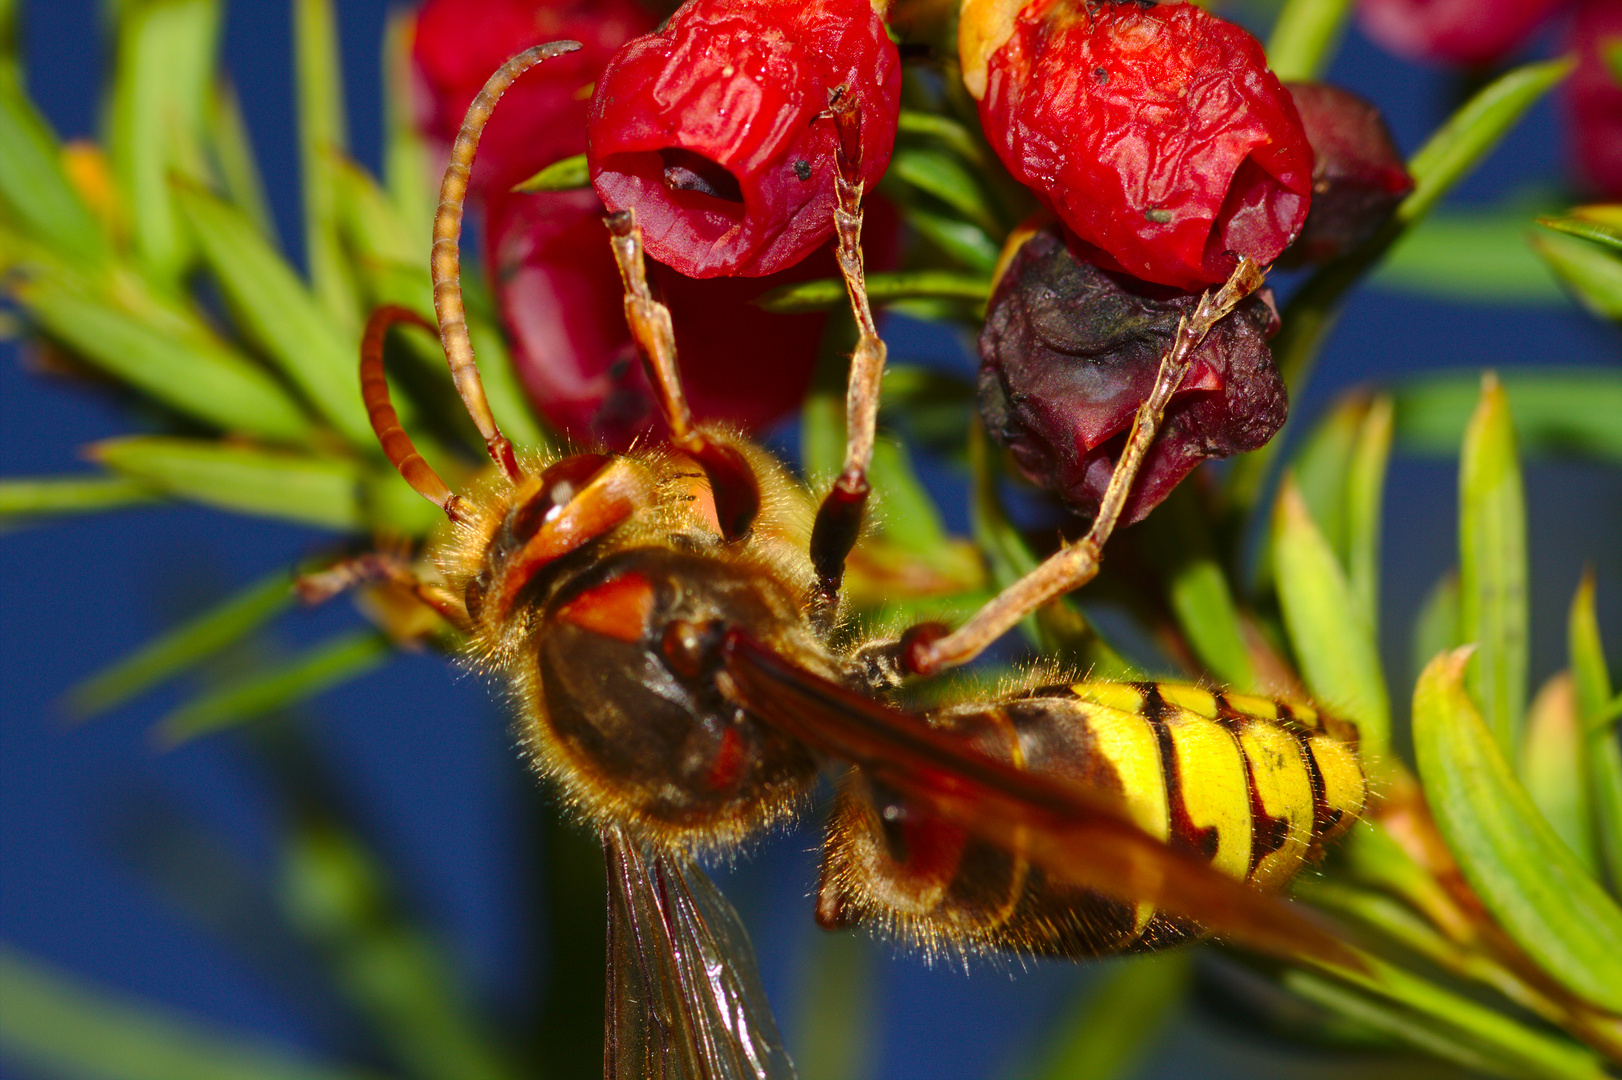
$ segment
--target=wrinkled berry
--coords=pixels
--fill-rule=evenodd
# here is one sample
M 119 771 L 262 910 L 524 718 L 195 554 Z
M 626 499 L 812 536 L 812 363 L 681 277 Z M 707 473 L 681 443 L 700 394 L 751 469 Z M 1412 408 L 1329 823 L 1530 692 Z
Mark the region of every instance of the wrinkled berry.
M 1342 88 L 1316 83 L 1286 83 L 1296 105 L 1314 155 L 1312 205 L 1301 234 L 1279 262 L 1284 265 L 1326 262 L 1352 250 L 1373 235 L 1388 219 L 1414 184 L 1376 106 Z
M 1146 280 L 1190 290 L 1225 280 L 1234 269 L 1236 252 L 1265 264 L 1275 259 L 1300 230 L 1310 202 L 1312 156 L 1291 98 L 1267 67 L 1261 47 L 1247 32 L 1188 4 L 1089 3 L 1085 0 L 1033 0 L 999 31 L 996 17 L 1007 18 L 1008 3 L 970 4 L 992 9 L 979 36 L 966 30 L 960 39 L 985 56 L 963 56 L 967 85 L 972 68 L 983 67 L 982 127 L 1008 169 L 1038 194 L 1079 238 L 1099 250 L 1094 260 Z
M 620 449 L 661 430 L 660 413 L 627 330 L 620 280 L 606 239 L 602 204 L 590 190 L 507 197 L 491 202 L 487 266 L 521 380 L 531 401 L 553 426 L 582 443 Z M 837 275 L 831 252 L 824 250 L 787 272 L 765 279 L 692 280 L 656 263 L 648 264 L 652 285 L 671 308 L 684 387 L 697 419 L 727 421 L 756 431 L 794 409 L 803 398 L 815 365 L 825 314 L 771 315 L 749 301 L 784 282 Z
M 1357 11 L 1361 26 L 1370 37 L 1390 51 L 1414 59 L 1474 65 L 1492 64 L 1529 39 L 1544 16 L 1560 4 L 1561 0 L 1358 0 Z
M 413 56 L 424 92 L 420 123 L 425 132 L 448 145 L 455 137 L 469 105 L 490 75 L 513 55 L 533 45 L 566 38 L 582 42 L 582 49 L 552 59 L 527 73 L 509 89 L 483 133 L 471 182 L 474 197 L 505 191 L 547 165 L 586 150 L 585 127 L 590 88 L 619 46 L 654 25 L 653 17 L 635 0 L 429 0 L 418 13 L 414 25 Z
M 649 255 L 691 277 L 767 275 L 796 264 L 833 234 L 836 131 L 827 110 L 829 92 L 843 84 L 860 109 L 860 175 L 867 185 L 877 183 L 889 161 L 899 109 L 900 71 L 897 51 L 868 0 L 688 0 L 658 32 L 638 38 L 620 49 L 597 84 L 589 119 L 589 160 L 593 185 L 610 210 L 635 209 Z
M 979 400 L 982 417 L 992 437 L 1008 448 L 1025 477 L 1058 495 L 1074 512 L 1095 515 L 1137 408 L 1149 394 L 1180 317 L 1197 303 L 1197 294 L 1180 293 L 1140 282 L 1076 258 L 1056 224 L 1033 233 L 1011 258 L 995 289 L 980 340 Z M 1167 407 L 1160 434 L 1147 453 L 1122 515 L 1123 523 L 1144 518 L 1199 462 L 1257 448 L 1275 434 L 1287 417 L 1287 397 L 1265 340 L 1278 326 L 1266 289 L 1216 325 L 1197 350 L 1187 376 Z
M 1577 172 L 1595 191 L 1611 199 L 1622 199 L 1622 84 L 1601 53 L 1602 45 L 1622 42 L 1622 4 L 1614 0 L 1584 0 L 1579 4 L 1569 35 L 1570 47 L 1578 57 L 1578 65 L 1565 86 L 1566 98 L 1572 121 Z

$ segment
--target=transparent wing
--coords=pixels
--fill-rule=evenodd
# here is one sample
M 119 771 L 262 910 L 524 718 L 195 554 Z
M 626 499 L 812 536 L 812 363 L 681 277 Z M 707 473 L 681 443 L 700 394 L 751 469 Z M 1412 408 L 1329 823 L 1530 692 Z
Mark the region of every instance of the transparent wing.
M 639 845 L 615 827 L 602 831 L 608 875 L 608 950 L 604 1080 L 793 1080 L 796 1073 L 782 1043 L 762 988 L 750 941 L 734 910 L 696 864 L 682 856 Z

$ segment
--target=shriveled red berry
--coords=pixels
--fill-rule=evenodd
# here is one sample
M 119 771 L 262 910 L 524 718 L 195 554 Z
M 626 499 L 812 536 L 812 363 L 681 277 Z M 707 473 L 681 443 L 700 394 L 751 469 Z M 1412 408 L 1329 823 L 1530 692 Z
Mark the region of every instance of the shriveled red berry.
M 1322 83 L 1287 83 L 1314 154 L 1312 205 L 1300 235 L 1280 261 L 1283 266 L 1327 262 L 1360 245 L 1382 226 L 1413 187 L 1413 181 L 1376 106 L 1350 91 Z
M 974 91 L 977 71 L 984 80 L 979 114 L 987 137 L 1011 172 L 1036 192 L 1081 240 L 1097 248 L 1096 261 L 1149 281 L 1189 290 L 1225 280 L 1236 266 L 1235 252 L 1268 264 L 1293 240 L 1305 220 L 1311 195 L 1312 155 L 1294 105 L 1267 65 L 1260 44 L 1245 31 L 1188 4 L 1142 5 L 1134 1 L 1034 0 L 1008 16 L 1017 3 L 977 0 L 984 20 L 978 32 L 963 31 L 965 83 Z
M 1057 224 L 1036 230 L 1014 253 L 995 289 L 980 340 L 979 403 L 988 432 L 1009 449 L 1022 472 L 1085 517 L 1096 513 L 1137 408 L 1148 397 L 1181 315 L 1193 308 L 1199 297 L 1140 282 L 1078 259 Z M 1265 289 L 1217 324 L 1196 351 L 1191 368 L 1166 410 L 1160 433 L 1148 452 L 1122 514 L 1123 523 L 1144 518 L 1199 462 L 1261 447 L 1285 423 L 1288 399 L 1265 340 L 1277 329 L 1277 318 Z
M 1487 65 L 1502 58 L 1530 38 L 1542 19 L 1560 4 L 1562 0 L 1358 0 L 1357 13 L 1361 26 L 1371 38 L 1394 53 L 1414 59 L 1473 65 Z
M 649 255 L 691 277 L 768 275 L 795 264 L 832 236 L 836 132 L 826 112 L 830 90 L 844 85 L 860 109 L 860 176 L 870 186 L 882 176 L 891 155 L 899 106 L 900 74 L 898 54 L 870 0 L 688 0 L 658 32 L 633 40 L 617 53 L 597 85 L 591 105 L 588 152 L 593 185 L 610 210 L 635 209 Z
M 518 373 L 532 402 L 551 424 L 578 441 L 621 449 L 660 430 L 660 414 L 626 327 L 621 286 L 606 238 L 602 205 L 591 191 L 514 195 L 492 201 L 489 215 L 487 260 L 496 302 L 511 341 Z M 770 315 L 749 301 L 785 282 L 838 274 L 831 253 L 824 250 L 793 269 L 767 279 L 693 280 L 656 263 L 648 264 L 653 286 L 671 308 L 685 390 L 698 420 L 728 421 L 756 431 L 794 409 L 802 400 L 815 366 L 825 315 Z
M 1610 199 L 1622 199 L 1622 82 L 1601 53 L 1602 48 L 1622 43 L 1622 3 L 1617 0 L 1581 0 L 1568 39 L 1579 61 L 1565 88 L 1572 123 L 1577 172 L 1590 187 Z
M 583 152 L 590 88 L 618 47 L 654 26 L 653 16 L 635 0 L 428 0 L 416 15 L 412 51 L 423 89 L 421 127 L 432 136 L 447 143 L 454 139 L 468 107 L 489 76 L 511 56 L 533 45 L 568 38 L 582 42 L 582 49 L 556 57 L 527 73 L 509 90 L 484 131 L 471 181 L 475 195 L 504 191 L 552 162 Z

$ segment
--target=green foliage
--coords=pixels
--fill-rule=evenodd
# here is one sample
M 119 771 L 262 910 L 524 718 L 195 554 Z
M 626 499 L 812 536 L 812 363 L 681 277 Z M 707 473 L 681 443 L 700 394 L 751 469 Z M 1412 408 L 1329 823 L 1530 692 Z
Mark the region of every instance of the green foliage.
M 136 480 L 118 477 L 89 476 L 6 480 L 0 481 L 0 527 L 6 527 L 53 515 L 91 513 L 153 501 L 156 497 L 151 487 Z
M 91 450 L 94 458 L 114 471 L 142 481 L 172 496 L 232 511 L 290 520 L 336 530 L 355 530 L 362 524 L 358 486 L 360 477 L 354 465 L 347 461 L 228 445 L 210 440 L 134 436 L 97 443 Z
M 82 719 L 104 712 L 226 650 L 257 629 L 292 602 L 294 582 L 291 573 L 279 572 L 235 595 L 205 613 L 151 641 L 136 652 L 76 686 L 67 697 L 70 711 Z
M 512 188 L 515 193 L 526 193 L 580 189 L 589 186 L 589 177 L 586 154 L 578 154 L 552 163 Z
M 215 1030 L 147 1005 L 84 988 L 79 982 L 5 948 L 0 950 L 0 995 L 7 1003 L 0 1015 L 0 1049 L 11 1060 L 58 1077 L 92 1080 L 113 1076 L 130 1080 L 364 1080 L 368 1073 L 302 1061 L 265 1042 Z
M 1282 81 L 1306 81 L 1320 79 L 1333 54 L 1351 8 L 1350 0 L 1287 0 L 1280 11 L 1266 45 L 1269 65 Z
M 1363 614 L 1339 560 L 1312 520 L 1293 482 L 1287 478 L 1278 497 L 1273 533 L 1273 557 L 1284 618 L 1303 675 L 1316 698 L 1356 719 L 1364 754 L 1376 763 L 1386 755 L 1390 739 L 1390 703 L 1374 637 L 1374 627 Z
M 1186 953 L 1171 953 L 1159 956 L 1117 962 L 1101 981 L 1073 1006 L 1055 1028 L 1060 1038 L 1041 1057 L 1043 1064 L 1029 1074 L 1036 1080 L 1111 1080 L 1132 1076 L 1183 1001 L 1193 974 L 1191 957 Z
M 1414 696 L 1414 730 L 1417 766 L 1439 825 L 1466 878 L 1503 927 L 1548 973 L 1571 991 L 1604 1010 L 1622 1013 L 1622 912 L 1549 826 L 1515 777 L 1494 736 L 1465 690 L 1465 668 L 1471 657 L 1463 650 L 1440 657 L 1422 674 Z
M 1298 895 L 1355 927 L 1362 968 L 1236 958 L 1311 1015 L 1299 1037 L 1340 1046 L 1350 1041 L 1501 1077 L 1594 1078 L 1622 1057 L 1622 916 L 1613 897 L 1622 884 L 1622 706 L 1604 661 L 1592 576 L 1580 585 L 1569 612 L 1568 666 L 1529 703 L 1529 609 L 1523 455 L 1622 464 L 1622 373 L 1546 369 L 1434 374 L 1343 399 L 1301 441 L 1276 497 L 1267 490 L 1273 447 L 1234 464 L 1220 490 L 1185 484 L 1144 523 L 1115 538 L 1097 586 L 1044 607 L 1020 624 L 1025 641 L 1056 667 L 1105 679 L 1159 670 L 1256 693 L 1303 684 L 1326 708 L 1356 722 L 1381 802 Z M 99 473 L 0 481 L 0 526 L 152 503 L 186 502 L 311 526 L 352 545 L 427 534 L 443 517 L 383 463 L 357 389 L 354 348 L 365 307 L 385 301 L 432 313 L 425 240 L 436 198 L 409 115 L 408 16 L 392 18 L 383 64 L 388 84 L 384 179 L 349 160 L 331 0 L 293 0 L 299 156 L 310 274 L 302 275 L 279 250 L 235 93 L 216 69 L 221 13 L 217 0 L 131 0 L 113 6 L 115 55 L 103 149 L 61 146 L 21 88 L 6 5 L 0 12 L 0 275 L 34 340 L 129 390 L 144 411 L 145 432 L 91 446 Z M 476 1010 L 459 987 L 460 974 L 394 892 L 385 863 L 343 818 L 287 723 L 331 688 L 379 669 L 401 642 L 443 644 L 444 625 L 416 626 L 374 591 L 361 604 L 371 624 L 289 652 L 271 637 L 292 598 L 290 569 L 225 598 L 72 690 L 68 710 L 86 718 L 182 678 L 189 694 L 154 730 L 164 744 L 238 728 L 289 813 L 272 901 L 294 935 L 321 955 L 329 980 L 402 1078 L 497 1080 L 594 1072 L 600 1039 L 602 880 L 596 844 L 546 819 L 547 917 L 557 982 L 590 992 L 553 994 L 536 1008 L 537 1046 Z M 1388 226 L 1356 252 L 1315 272 L 1289 303 L 1274 350 L 1296 394 L 1348 291 L 1362 280 L 1480 302 L 1577 303 L 1622 320 L 1622 220 L 1616 207 L 1582 207 L 1538 218 L 1518 203 L 1461 213 L 1439 202 L 1571 68 L 1556 60 L 1511 69 L 1484 85 L 1412 158 L 1417 187 Z M 1019 525 L 1020 488 L 981 430 L 966 382 L 902 364 L 891 368 L 874 468 L 874 520 L 850 569 L 853 620 L 868 626 L 964 615 L 1035 567 L 1059 539 Z M 900 268 L 867 277 L 873 304 L 975 329 L 1005 237 L 1035 204 L 1000 168 L 957 81 L 909 69 L 896 153 L 882 186 L 918 242 Z M 120 999 L 6 951 L 0 954 L 0 1054 L 49 1075 L 344 1080 L 362 1071 L 312 1062 Z M 1379 640 L 1384 481 L 1392 453 L 1460 456 L 1460 568 L 1437 584 L 1415 629 L 1414 776 L 1403 756 L 1405 680 L 1381 666 Z M 1116 965 L 1010 1076 L 1128 1076 L 1179 1004 L 1195 958 L 1184 951 Z M 835 938 L 812 951 L 795 1002 L 806 1078 L 855 1076 L 881 1037 L 866 947 Z M 801 466 L 819 481 L 843 467 L 845 358 L 854 343 L 841 281 L 782 286 L 757 302 L 771 313 L 833 309 L 823 368 L 801 415 Z M 406 365 L 394 399 L 425 457 L 459 486 L 484 451 L 455 398 L 432 337 L 407 329 L 390 342 Z M 552 443 L 528 405 L 487 294 L 468 280 L 469 324 L 495 415 L 522 448 Z M 1347 18 L 1349 0 L 1286 0 L 1267 46 L 1281 76 L 1311 79 L 1327 68 Z M 965 474 L 971 536 L 953 537 L 918 463 L 926 447 Z M 542 169 L 523 190 L 564 190 L 587 183 L 580 157 Z M 1131 649 L 1100 634 L 1105 603 L 1136 622 Z M 1248 526 L 1271 514 L 1257 573 L 1246 573 Z M 228 319 L 194 290 L 205 274 L 225 302 Z
M 1522 716 L 1526 701 L 1529 658 L 1529 611 L 1524 488 L 1505 391 L 1490 372 L 1483 378 L 1481 402 L 1468 428 L 1461 454 L 1459 500 L 1460 602 L 1458 639 L 1477 644 L 1477 662 L 1471 666 L 1470 687 L 1503 753 L 1511 754 L 1520 743 Z

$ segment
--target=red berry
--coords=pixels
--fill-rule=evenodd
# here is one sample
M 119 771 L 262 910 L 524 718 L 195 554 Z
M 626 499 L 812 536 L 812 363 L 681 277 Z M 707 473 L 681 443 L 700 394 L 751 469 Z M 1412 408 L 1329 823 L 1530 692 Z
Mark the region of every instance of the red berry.
M 605 235 L 602 205 L 591 191 L 509 196 L 492 202 L 489 217 L 489 278 L 514 351 L 516 368 L 532 402 L 549 422 L 573 439 L 620 449 L 660 429 L 659 412 L 625 324 L 621 286 Z M 789 271 L 764 279 L 694 280 L 653 262 L 648 265 L 653 285 L 671 309 L 685 389 L 697 419 L 725 421 L 758 430 L 795 408 L 802 400 L 817 359 L 825 315 L 771 315 L 749 302 L 764 292 L 786 282 L 838 275 L 831 253 L 824 249 Z
M 688 0 L 658 32 L 636 39 L 618 52 L 597 84 L 589 120 L 589 158 L 594 187 L 610 210 L 635 209 L 649 254 L 690 277 L 766 275 L 794 265 L 829 238 L 833 230 L 835 146 L 834 122 L 824 115 L 830 90 L 842 85 L 855 95 L 861 115 L 860 174 L 870 187 L 882 176 L 892 149 L 899 106 L 900 74 L 898 54 L 870 0 Z
M 1076 257 L 1057 224 L 1033 232 L 1012 256 L 995 289 L 980 340 L 979 406 L 989 434 L 1009 449 L 1025 477 L 1057 495 L 1083 517 L 1095 515 L 1137 409 L 1148 396 L 1181 317 L 1196 305 L 1198 298 L 1107 271 Z M 1122 514 L 1123 524 L 1144 518 L 1199 462 L 1261 447 L 1282 426 L 1287 414 L 1286 392 L 1266 343 L 1278 322 L 1265 289 L 1217 324 L 1197 349 L 1187 376 L 1167 407 L 1160 433 L 1149 449 Z
M 963 40 L 984 54 L 984 88 L 979 115 L 988 138 L 1012 173 L 1035 191 L 1079 238 L 1097 249 L 1096 261 L 1146 280 L 1189 290 L 1222 281 L 1235 269 L 1234 252 L 1270 263 L 1298 233 L 1308 212 L 1313 157 L 1292 101 L 1267 65 L 1260 44 L 1243 30 L 1188 4 L 1089 3 L 1085 0 L 1032 0 L 1008 23 L 1006 39 L 992 26 L 978 38 L 966 31 Z M 965 52 L 965 81 L 973 91 L 976 57 Z
M 504 191 L 552 162 L 584 152 L 589 89 L 619 46 L 654 25 L 653 17 L 635 0 L 428 0 L 416 16 L 412 53 L 426 93 L 421 124 L 425 131 L 448 144 L 454 139 L 470 103 L 490 75 L 511 56 L 533 45 L 568 38 L 582 42 L 581 50 L 554 58 L 525 74 L 504 97 L 482 135 L 472 181 L 475 194 Z
M 1297 108 L 1314 155 L 1312 205 L 1300 235 L 1281 260 L 1284 265 L 1327 262 L 1360 245 L 1384 224 L 1414 184 L 1376 106 L 1343 88 L 1317 83 L 1286 83 Z
M 1577 170 L 1583 179 L 1602 196 L 1622 200 L 1622 80 L 1607 63 L 1601 49 L 1622 44 L 1622 4 L 1615 0 L 1582 0 L 1570 31 L 1571 48 L 1578 55 L 1578 64 L 1566 86 L 1567 103 L 1571 114 Z
M 1358 0 L 1359 23 L 1367 34 L 1390 51 L 1415 59 L 1485 66 L 1499 60 L 1528 39 L 1544 16 L 1557 7 L 1562 0 Z

